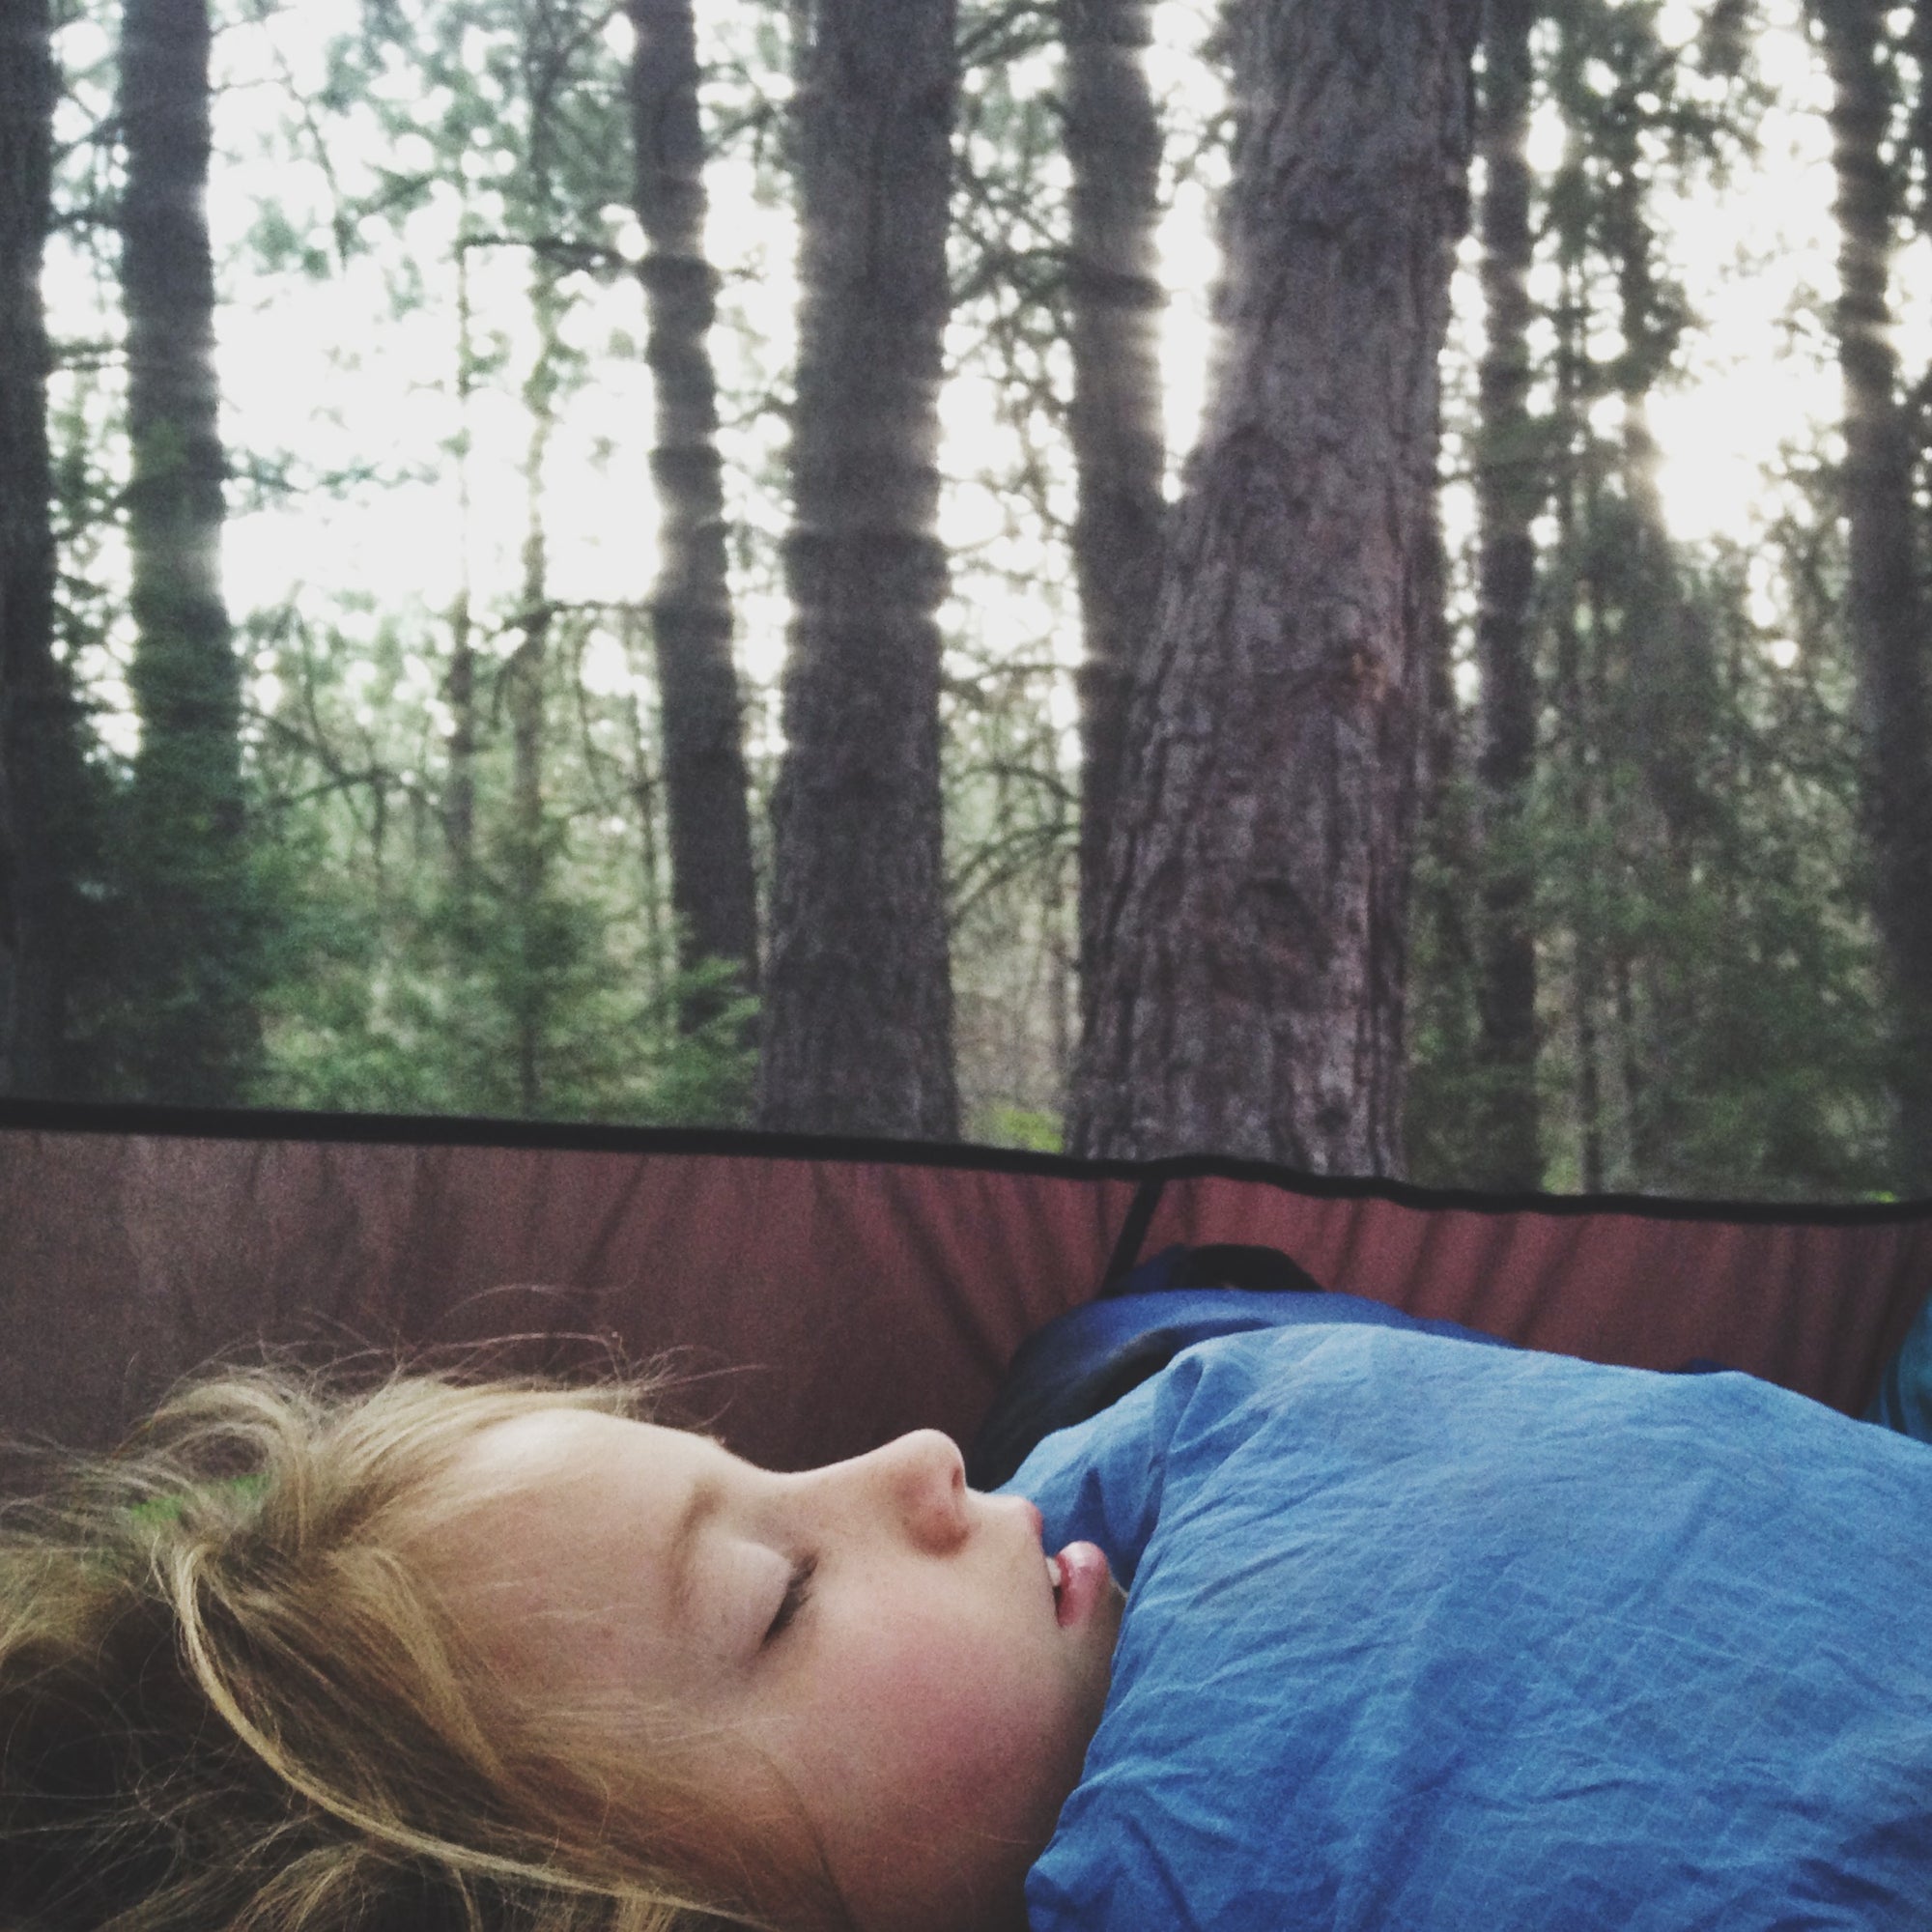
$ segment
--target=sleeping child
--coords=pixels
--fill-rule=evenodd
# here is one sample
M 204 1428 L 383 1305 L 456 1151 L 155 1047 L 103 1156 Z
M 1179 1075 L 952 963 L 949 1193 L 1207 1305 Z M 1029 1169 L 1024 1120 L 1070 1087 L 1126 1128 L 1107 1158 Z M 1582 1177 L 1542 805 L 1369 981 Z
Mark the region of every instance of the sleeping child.
M 830 1468 L 775 1474 L 645 1418 L 641 1392 L 401 1377 L 353 1397 L 269 1373 L 234 1376 L 178 1396 L 135 1446 L 0 1530 L 0 1925 L 8 1932 L 427 1932 L 756 1925 L 887 1932 L 1378 1928 L 1378 1932 L 1928 1926 L 1932 1909 L 1932 1450 L 1737 1375 L 1671 1378 L 1383 1329 L 1320 1323 L 1203 1343 L 1093 1420 L 1046 1437 L 1002 1492 L 974 1492 L 947 1437 L 921 1432 Z

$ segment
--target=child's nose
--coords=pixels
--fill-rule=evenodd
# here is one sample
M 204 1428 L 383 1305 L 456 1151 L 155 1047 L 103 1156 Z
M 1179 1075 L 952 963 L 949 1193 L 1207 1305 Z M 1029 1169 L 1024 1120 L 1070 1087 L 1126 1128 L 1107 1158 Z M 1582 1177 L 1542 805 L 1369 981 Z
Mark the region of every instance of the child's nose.
M 942 1549 L 961 1540 L 968 1525 L 964 1466 L 959 1450 L 950 1437 L 936 1430 L 920 1430 L 901 1436 L 877 1451 L 895 1506 L 910 1535 L 926 1547 Z

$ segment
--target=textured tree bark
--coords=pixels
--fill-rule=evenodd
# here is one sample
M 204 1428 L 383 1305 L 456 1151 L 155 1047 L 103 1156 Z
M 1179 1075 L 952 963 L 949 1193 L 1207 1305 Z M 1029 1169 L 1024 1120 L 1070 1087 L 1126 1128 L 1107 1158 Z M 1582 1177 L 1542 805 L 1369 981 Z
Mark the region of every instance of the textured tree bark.
M 142 731 L 133 776 L 130 849 L 134 943 L 145 998 L 131 1057 L 141 1090 L 156 1097 L 216 1102 L 240 1098 L 258 1042 L 245 962 L 253 913 L 245 879 L 240 734 L 241 675 L 220 583 L 223 469 L 214 355 L 214 288 L 205 201 L 211 146 L 208 0 L 126 0 L 121 48 L 120 115 L 128 160 L 122 213 L 122 279 L 128 328 L 128 416 L 133 468 L 127 500 L 136 641 L 128 678 Z
M 948 301 L 945 249 L 955 74 L 952 0 L 814 0 L 801 58 L 795 127 L 800 183 L 802 304 L 792 466 L 795 524 L 785 554 L 794 616 L 783 696 L 784 754 L 774 803 L 774 882 L 757 1115 L 766 1128 L 950 1138 L 957 1132 L 939 778 L 939 606 L 946 588 L 945 555 L 935 530 L 939 493 L 937 399 Z
M 692 0 L 629 0 L 637 40 L 630 79 L 636 156 L 636 207 L 650 248 L 639 270 L 649 310 L 647 359 L 654 376 L 656 427 L 651 462 L 660 514 L 661 566 L 649 600 L 659 686 L 666 798 L 680 965 L 688 969 L 708 958 L 731 961 L 740 991 L 755 991 L 758 980 L 755 890 L 740 701 L 732 656 L 724 504 L 717 446 L 716 384 L 706 336 L 713 321 L 717 276 L 703 253 L 705 196 Z M 681 1008 L 681 1024 L 692 1031 L 716 1015 L 727 991 L 688 995 Z
M 61 897 L 51 826 L 49 755 L 71 729 L 52 651 L 53 546 L 46 417 L 47 349 L 40 272 L 49 217 L 51 116 L 55 98 L 48 0 L 21 0 L 0 12 L 0 1092 L 50 1092 L 63 1029 L 58 967 Z
M 1485 71 L 1480 140 L 1486 179 L 1480 220 L 1487 342 L 1479 373 L 1480 425 L 1476 455 L 1479 543 L 1476 641 L 1480 684 L 1476 770 L 1483 855 L 1478 988 L 1481 1111 L 1470 1137 L 1471 1180 L 1503 1189 L 1535 1189 L 1542 1179 L 1537 1067 L 1537 966 L 1533 928 L 1533 869 L 1525 842 L 1525 816 L 1535 774 L 1538 692 L 1529 623 L 1536 564 L 1532 526 L 1548 493 L 1528 409 L 1532 181 L 1525 151 L 1532 69 L 1530 36 L 1541 0 L 1490 0 L 1484 33 Z
M 1401 1159 L 1406 928 L 1428 630 L 1438 355 L 1446 326 L 1453 242 L 1464 223 L 1477 0 L 1246 0 L 1233 20 L 1237 124 L 1213 402 L 1171 531 L 1152 651 L 1134 692 L 1101 930 L 1098 989 L 1075 1094 L 1069 1145 L 1087 1154 L 1141 1157 L 1195 1151 L 1271 1158 L 1316 1172 L 1393 1174 Z
M 1850 533 L 1846 621 L 1857 666 L 1865 825 L 1873 860 L 1873 915 L 1887 953 L 1899 1021 L 1892 1078 L 1897 1098 L 1897 1164 L 1902 1186 L 1932 1192 L 1932 816 L 1924 680 L 1925 611 L 1915 553 L 1912 455 L 1890 330 L 1889 280 L 1899 189 L 1882 150 L 1891 103 L 1877 55 L 1886 27 L 1883 0 L 1813 0 L 1834 90 L 1831 115 L 1840 233 L 1840 292 L 1835 320 L 1845 402 L 1844 506 Z
M 1133 669 L 1148 645 L 1160 571 L 1165 459 L 1157 324 L 1163 298 L 1155 256 L 1161 136 L 1144 64 L 1151 32 L 1147 0 L 1059 0 L 1065 58 L 1065 144 L 1071 178 L 1070 305 L 1074 383 L 1069 434 L 1079 487 L 1073 548 L 1082 609 L 1085 655 L 1079 680 L 1083 761 L 1079 860 L 1083 1009 L 1091 1005 L 1095 934 L 1104 899 L 1104 867 Z

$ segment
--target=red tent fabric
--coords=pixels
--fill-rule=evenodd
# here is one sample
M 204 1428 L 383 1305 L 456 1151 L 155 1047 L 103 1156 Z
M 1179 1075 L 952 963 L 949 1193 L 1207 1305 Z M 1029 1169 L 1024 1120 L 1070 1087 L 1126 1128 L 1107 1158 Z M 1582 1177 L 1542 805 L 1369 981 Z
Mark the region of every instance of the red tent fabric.
M 561 1338 L 608 1334 L 635 1357 L 669 1351 L 691 1378 L 681 1402 L 743 1453 L 777 1467 L 810 1466 L 924 1425 L 970 1440 L 1016 1347 L 1037 1326 L 1094 1295 L 1103 1278 L 1169 1242 L 1259 1242 L 1286 1249 L 1321 1283 L 1542 1348 L 1655 1368 L 1711 1356 L 1857 1412 L 1932 1286 L 1932 1202 L 1855 1208 L 1752 1208 L 1635 1200 L 1452 1195 L 1205 1158 L 1135 1167 L 984 1150 L 683 1130 L 569 1128 L 466 1122 L 122 1109 L 0 1101 L 0 1435 L 107 1445 L 175 1379 L 224 1349 L 267 1339 L 335 1349 L 526 1336 L 523 1358 L 563 1359 Z

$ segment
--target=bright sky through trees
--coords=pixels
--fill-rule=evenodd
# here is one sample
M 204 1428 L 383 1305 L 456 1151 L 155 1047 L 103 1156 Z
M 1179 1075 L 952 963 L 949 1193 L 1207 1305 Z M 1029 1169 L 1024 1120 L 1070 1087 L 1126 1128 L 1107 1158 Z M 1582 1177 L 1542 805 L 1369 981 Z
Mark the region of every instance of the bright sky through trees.
M 384 247 L 353 254 L 316 276 L 243 270 L 248 237 L 327 235 L 334 198 L 367 192 L 382 172 L 430 168 L 425 137 L 386 138 L 366 103 L 327 112 L 326 154 L 302 128 L 296 100 L 321 92 L 328 43 L 356 21 L 342 0 L 270 11 L 219 36 L 212 222 L 222 281 L 220 361 L 230 450 L 292 455 L 291 482 L 365 472 L 383 487 L 232 493 L 224 565 L 234 612 L 275 608 L 327 587 L 339 635 L 355 637 L 355 592 L 368 622 L 412 607 L 433 623 L 454 598 L 465 561 L 455 476 L 457 328 L 449 269 L 465 207 L 443 184 L 409 218 L 407 262 Z M 1756 55 L 1773 89 L 1758 163 L 1662 210 L 1669 259 L 1694 309 L 1680 374 L 1652 396 L 1667 512 L 1679 535 L 1754 541 L 1771 510 L 1766 476 L 1781 446 L 1833 422 L 1840 399 L 1830 339 L 1801 313 L 1835 288 L 1826 80 L 1795 0 L 1771 0 Z M 560 599 L 621 602 L 642 597 L 655 564 L 646 456 L 652 412 L 641 355 L 642 300 L 634 283 L 578 277 L 567 337 L 596 362 L 596 385 L 564 401 L 549 466 L 551 580 Z M 1009 473 L 1015 446 L 985 367 L 959 338 L 959 371 L 945 399 L 948 535 L 961 560 L 947 621 L 1070 668 L 1076 646 L 1064 562 L 1015 531 L 1013 509 L 978 478 Z M 1167 167 L 1180 176 L 1161 240 L 1167 284 L 1167 412 L 1177 469 L 1211 369 L 1207 313 L 1215 259 L 1210 217 L 1221 156 L 1201 156 L 1194 137 L 1222 105 L 1218 83 L 1197 57 L 1208 11 L 1203 0 L 1166 0 L 1155 10 L 1155 81 L 1172 116 Z M 736 157 L 710 170 L 710 249 L 726 281 L 714 344 L 724 397 L 784 391 L 792 345 L 792 224 L 768 184 Z M 526 510 L 520 466 L 526 432 L 512 379 L 479 384 L 470 405 L 469 568 L 479 590 L 513 582 Z M 776 537 L 783 522 L 781 415 L 753 409 L 722 434 L 731 514 Z M 480 247 L 469 256 L 475 349 L 523 365 L 532 343 L 522 251 Z M 111 293 L 66 234 L 48 251 L 46 287 L 57 338 L 99 338 Z M 784 608 L 777 584 L 752 576 L 737 584 L 740 652 L 755 684 L 772 685 L 782 649 Z M 1907 367 L 1921 367 L 1932 342 L 1932 242 L 1921 235 L 1898 260 L 1895 307 Z M 71 72 L 101 68 L 112 52 L 99 16 L 66 28 L 57 50 Z M 1471 242 L 1458 282 L 1458 348 L 1472 356 L 1481 340 Z M 741 10 L 698 1 L 701 52 L 716 59 L 740 28 Z M 585 679 L 612 691 L 634 674 L 610 638 L 586 656 Z M 468 186 L 472 221 L 487 228 L 496 156 L 477 153 Z M 1042 52 L 1008 77 L 1022 96 L 1056 86 L 1058 57 Z M 1563 135 L 1548 102 L 1531 127 L 1532 160 L 1552 166 Z M 642 243 L 629 208 L 607 210 L 608 244 L 634 257 Z M 1671 0 L 1661 20 L 1666 41 L 1689 41 L 1698 14 L 1690 0 Z M 1071 465 L 1061 455 L 1046 483 L 1057 513 L 1071 519 Z M 399 106 L 420 97 L 418 77 L 394 66 L 382 85 Z M 1468 526 L 1467 493 L 1452 489 L 1445 504 L 1452 539 Z M 997 563 L 997 578 L 961 592 L 977 562 Z M 1071 684 L 1063 680 L 1056 719 L 1071 726 Z M 76 135 L 86 111 L 68 103 L 61 134 Z M 628 24 L 612 20 L 613 52 L 628 52 Z M 412 673 L 428 694 L 438 673 L 424 661 Z

